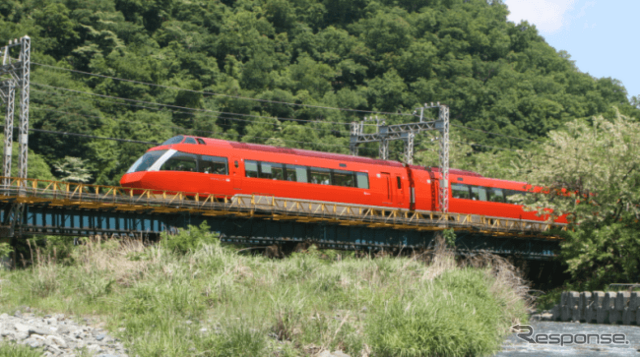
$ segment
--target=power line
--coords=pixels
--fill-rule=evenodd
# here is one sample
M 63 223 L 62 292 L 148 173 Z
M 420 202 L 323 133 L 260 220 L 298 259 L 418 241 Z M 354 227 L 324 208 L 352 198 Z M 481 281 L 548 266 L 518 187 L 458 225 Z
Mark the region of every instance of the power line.
M 281 104 L 294 106 L 305 107 L 320 109 L 338 110 L 342 111 L 367 113 L 374 114 L 413 116 L 413 114 L 403 113 L 398 113 L 374 111 L 362 110 L 346 108 L 332 107 L 288 102 L 282 101 L 277 101 L 262 99 L 241 96 L 224 94 L 207 91 L 201 91 L 183 88 L 179 87 L 162 85 L 153 83 L 134 80 L 98 74 L 55 66 L 31 62 L 31 63 L 42 67 L 46 67 L 61 70 L 87 75 L 133 83 L 168 89 L 177 90 L 206 95 L 216 96 L 254 101 L 266 103 Z
M 449 124 L 452 126 L 466 129 L 472 131 L 481 132 L 486 134 L 504 137 L 519 140 L 531 142 L 540 144 L 544 144 L 543 143 L 538 141 L 524 138 L 511 136 L 493 132 L 483 130 L 474 128 L 471 128 L 466 126 L 455 124 Z
M 314 120 L 287 118 L 271 117 L 249 114 L 226 112 L 180 106 L 140 100 L 119 97 L 94 93 L 66 88 L 53 86 L 34 82 L 32 84 L 64 91 L 85 94 L 108 99 L 119 100 L 130 102 L 141 103 L 166 107 L 169 108 L 173 108 L 189 110 L 199 112 L 206 112 L 213 113 L 236 116 L 251 117 L 282 120 L 291 121 L 315 123 L 337 125 L 346 125 L 351 123 Z M 109 102 L 111 103 L 115 103 L 123 105 L 137 106 L 149 109 L 153 109 L 155 108 L 146 107 L 132 104 L 115 102 Z M 187 114 L 193 114 L 192 112 Z
M 68 136 L 86 137 L 87 138 L 109 140 L 123 142 L 144 144 L 151 145 L 156 145 L 159 143 L 154 142 L 150 142 L 127 139 L 97 136 L 93 135 L 68 132 L 55 131 L 40 129 L 29 128 L 28 130 L 30 131 L 61 135 Z M 4 128 L 4 125 L 0 125 L 0 127 Z M 13 130 L 18 129 L 17 127 Z
M 210 131 L 201 130 L 197 129 L 184 129 L 186 128 L 168 126 L 164 125 L 129 121 L 117 119 L 112 120 L 118 121 L 122 121 L 127 123 L 145 125 L 150 125 L 171 128 L 175 129 L 179 129 L 183 131 L 190 131 L 203 132 L 217 135 L 218 133 Z M 280 140 L 284 142 L 288 142 L 302 144 L 310 144 L 309 142 L 297 141 L 285 139 L 277 137 L 264 137 L 248 135 L 241 135 L 241 138 L 246 138 L 263 139 L 267 140 L 272 139 L 276 139 Z M 103 119 L 107 119 L 99 117 L 77 113 L 66 112 L 53 109 L 36 107 L 35 110 L 40 110 L 56 112 L 69 115 L 83 116 L 96 118 Z M 345 145 L 338 145 L 323 143 L 313 143 L 310 145 L 316 145 L 330 147 L 349 148 Z M 33 129 L 34 131 L 38 131 L 55 133 L 51 131 L 46 131 L 38 129 Z M 231 125 L 225 124 L 216 124 L 218 125 L 227 126 Z M 99 124 L 88 124 L 97 127 Z M 81 136 L 86 136 L 86 134 L 75 134 Z M 120 139 L 121 141 L 127 139 Z M 159 143 L 152 143 L 157 145 Z
M 471 143 L 459 141 L 451 140 L 449 141 L 452 142 L 468 145 L 471 146 L 476 146 L 489 148 L 498 150 L 515 152 L 515 153 L 519 152 L 516 150 L 492 146 L 481 144 Z
M 133 107 L 154 110 L 158 111 L 161 110 L 165 110 L 172 113 L 183 114 L 193 114 L 195 113 L 184 111 L 174 110 L 163 108 L 157 108 L 129 103 L 124 103 L 111 100 L 107 98 L 101 98 L 98 100 L 103 100 L 109 103 L 120 105 L 125 105 Z M 270 125 L 276 126 L 279 123 L 267 122 L 259 122 L 254 120 L 250 120 L 226 117 L 220 115 L 200 114 L 212 118 L 229 120 L 241 122 L 245 122 Z M 181 107 L 190 110 L 201 111 L 218 113 L 229 114 L 229 113 L 190 108 L 186 107 Z M 36 89 L 32 89 L 33 91 L 47 93 L 52 93 L 58 95 L 60 93 L 53 91 L 49 91 Z M 303 126 L 304 128 L 321 132 L 325 132 L 326 130 L 311 127 L 307 126 Z M 139 101 L 139 102 L 155 104 L 154 102 Z M 178 128 L 182 130 L 197 130 L 195 129 Z M 348 135 L 348 132 L 338 132 L 344 135 Z M 269 117 L 255 116 L 264 118 L 273 119 Z M 216 123 L 216 125 L 225 125 L 220 123 Z M 163 105 L 165 104 L 158 103 L 158 105 Z M 238 116 L 242 114 L 234 114 Z M 250 117 L 254 115 L 246 115 Z M 331 122 L 323 122 L 326 123 L 333 123 Z M 125 97 L 120 99 L 126 99 Z

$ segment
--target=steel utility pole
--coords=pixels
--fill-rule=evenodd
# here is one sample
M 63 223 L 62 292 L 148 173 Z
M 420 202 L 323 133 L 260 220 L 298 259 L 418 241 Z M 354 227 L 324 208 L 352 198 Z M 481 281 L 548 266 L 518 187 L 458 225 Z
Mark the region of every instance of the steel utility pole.
M 4 132 L 5 135 L 4 140 L 3 177 L 7 177 L 11 176 L 11 159 L 13 136 L 13 123 L 16 87 L 20 88 L 20 109 L 18 143 L 19 141 L 18 174 L 18 178 L 26 178 L 28 170 L 28 143 L 30 83 L 30 58 L 31 42 L 29 36 L 25 36 L 19 39 L 10 40 L 7 46 L 0 48 L 0 55 L 2 58 L 2 64 L 0 67 L 0 96 L 7 107 Z M 14 47 L 19 47 L 19 54 L 17 59 L 12 58 L 10 51 Z M 8 185 L 7 179 L 5 179 L 2 185 Z
M 370 134 L 364 133 L 365 122 L 372 120 L 371 118 L 358 122 L 351 122 L 350 147 L 351 155 L 357 155 L 358 151 L 358 145 L 362 143 L 375 142 L 379 142 L 379 157 L 383 160 L 388 160 L 388 149 L 389 141 L 396 140 L 401 140 L 405 141 L 404 156 L 405 164 L 413 164 L 414 140 L 416 134 L 424 131 L 436 131 L 440 132 L 439 168 L 442 176 L 439 191 L 440 210 L 445 213 L 448 212 L 449 158 L 449 108 L 445 105 L 441 105 L 439 102 L 434 105 L 434 103 L 426 104 L 418 109 L 420 111 L 419 122 L 393 125 L 388 125 L 383 121 L 381 125 L 379 119 L 375 118 L 376 122 L 376 132 Z M 424 110 L 438 107 L 439 111 L 438 120 L 425 121 Z

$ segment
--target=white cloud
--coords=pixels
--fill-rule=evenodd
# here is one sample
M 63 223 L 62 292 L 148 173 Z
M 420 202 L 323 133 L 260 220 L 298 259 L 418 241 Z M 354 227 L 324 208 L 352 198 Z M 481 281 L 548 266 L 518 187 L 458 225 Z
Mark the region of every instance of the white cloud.
M 509 9 L 510 13 L 508 20 L 518 23 L 523 20 L 527 20 L 530 23 L 535 24 L 538 29 L 541 33 L 552 33 L 559 30 L 568 23 L 569 19 L 567 15 L 568 11 L 573 9 L 576 0 L 504 0 Z

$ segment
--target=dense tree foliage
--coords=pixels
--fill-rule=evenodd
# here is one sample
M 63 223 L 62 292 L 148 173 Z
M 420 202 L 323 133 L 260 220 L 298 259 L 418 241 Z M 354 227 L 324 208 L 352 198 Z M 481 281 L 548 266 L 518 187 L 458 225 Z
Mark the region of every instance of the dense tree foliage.
M 0 43 L 28 34 L 33 40 L 32 126 L 37 128 L 158 142 L 180 133 L 347 153 L 348 126 L 334 123 L 360 120 L 365 113 L 319 108 L 325 106 L 410 114 L 421 103 L 439 101 L 450 105 L 453 123 L 518 137 L 537 138 L 575 118 L 610 112 L 612 103 L 628 116 L 637 113 L 620 82 L 609 78 L 596 79 L 578 71 L 567 53 L 550 48 L 532 24 L 507 22 L 508 8 L 497 0 L 155 0 L 4 0 L 0 5 Z M 146 149 L 145 145 L 34 133 L 29 145 L 51 163 L 69 156 L 91 161 L 94 179 L 100 183 L 115 183 L 127 167 Z M 459 132 L 460 142 L 471 141 L 489 146 L 522 147 L 526 142 L 473 131 Z M 389 124 L 414 120 L 412 116 L 384 115 Z M 99 77 L 47 67 L 42 64 L 104 75 Z M 160 84 L 169 88 L 116 80 L 110 77 Z M 375 155 L 374 146 L 360 150 L 364 154 Z M 280 102 L 305 104 L 319 107 L 287 105 Z M 309 122 L 290 121 L 284 118 L 313 120 Z M 435 148 L 423 140 L 418 146 Z M 122 101 L 116 96 L 145 102 Z M 473 151 L 491 150 L 475 145 Z M 151 103 L 165 103 L 173 107 L 162 107 Z M 258 98 L 263 101 L 246 100 L 240 97 Z
M 553 208 L 555 215 L 566 214 L 570 224 L 565 240 L 562 244 L 562 254 L 568 266 L 568 270 L 578 282 L 588 282 L 585 288 L 601 288 L 604 284 L 616 282 L 635 282 L 640 272 L 640 174 L 640 123 L 617 113 L 611 120 L 600 116 L 585 120 L 576 120 L 566 124 L 566 129 L 549 132 L 549 143 L 535 151 L 522 152 L 519 162 L 526 179 L 545 188 L 550 194 L 540 194 L 528 198 L 530 208 L 539 210 Z

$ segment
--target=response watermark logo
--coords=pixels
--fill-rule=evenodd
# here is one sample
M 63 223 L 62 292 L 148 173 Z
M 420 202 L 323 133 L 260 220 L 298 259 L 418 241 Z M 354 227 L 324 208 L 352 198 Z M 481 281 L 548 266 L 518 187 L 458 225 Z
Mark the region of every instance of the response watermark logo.
M 554 345 L 585 344 L 610 345 L 627 345 L 631 343 L 626 339 L 626 334 L 621 333 L 617 334 L 606 333 L 600 334 L 582 334 L 564 333 L 560 334 L 556 333 L 548 334 L 541 333 L 535 334 L 532 326 L 522 325 L 524 326 L 514 326 L 513 328 L 516 332 L 517 337 L 529 343 L 536 344 L 550 344 Z

